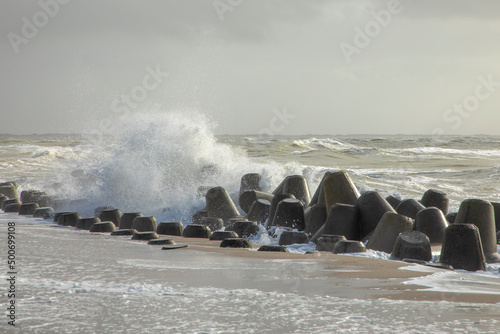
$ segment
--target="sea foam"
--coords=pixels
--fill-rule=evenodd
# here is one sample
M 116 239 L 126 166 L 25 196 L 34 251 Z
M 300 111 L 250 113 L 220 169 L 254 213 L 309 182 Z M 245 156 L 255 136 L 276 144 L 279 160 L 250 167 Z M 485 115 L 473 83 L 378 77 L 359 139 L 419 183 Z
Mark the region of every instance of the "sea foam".
M 266 191 L 271 190 L 278 185 L 285 176 L 292 174 L 307 174 L 309 181 L 314 183 L 319 173 L 307 171 L 299 163 L 280 164 L 273 162 L 257 162 L 249 158 L 243 150 L 239 150 L 219 142 L 214 135 L 215 124 L 211 123 L 202 113 L 185 112 L 135 114 L 118 120 L 118 124 L 106 143 L 101 141 L 87 148 L 91 153 L 86 153 L 71 160 L 61 178 L 62 188 L 58 195 L 74 199 L 88 199 L 87 205 L 78 209 L 90 215 L 96 206 L 114 206 L 123 211 L 139 211 L 162 220 L 180 220 L 187 223 L 195 211 L 204 207 L 204 194 L 197 191 L 200 186 L 209 187 L 221 186 L 226 188 L 237 205 L 237 197 L 241 176 L 247 173 L 258 173 L 262 174 L 261 187 Z

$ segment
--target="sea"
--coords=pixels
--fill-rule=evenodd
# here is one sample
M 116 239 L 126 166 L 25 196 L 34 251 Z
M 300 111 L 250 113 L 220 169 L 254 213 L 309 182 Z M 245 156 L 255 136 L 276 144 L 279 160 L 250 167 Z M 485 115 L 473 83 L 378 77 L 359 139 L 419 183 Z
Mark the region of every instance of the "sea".
M 141 211 L 161 219 L 181 220 L 188 224 L 193 212 L 204 207 L 204 199 L 198 192 L 199 187 L 223 186 L 237 202 L 241 176 L 247 173 L 261 173 L 261 186 L 264 191 L 271 191 L 288 175 L 303 175 L 307 180 L 312 193 L 327 170 L 346 170 L 360 191 L 376 190 L 384 196 L 393 195 L 399 198 L 419 198 L 429 188 L 445 191 L 450 199 L 451 211 L 457 210 L 461 201 L 467 198 L 480 198 L 491 201 L 500 201 L 500 136 L 358 135 L 305 135 L 301 136 L 215 135 L 216 126 L 203 115 L 187 116 L 175 113 L 138 115 L 124 119 L 114 127 L 116 132 L 87 135 L 32 135 L 26 136 L 0 135 L 0 180 L 5 181 L 17 181 L 21 189 L 38 189 L 60 198 L 74 200 L 84 199 L 90 203 L 89 208 L 100 206 L 114 206 L 124 211 Z
M 216 135 L 217 125 L 203 114 L 149 113 L 116 120 L 111 131 L 93 131 L 83 134 L 0 135 L 0 182 L 17 181 L 20 190 L 36 189 L 72 203 L 72 210 L 91 216 L 97 207 L 115 207 L 124 212 L 138 212 L 156 217 L 157 221 L 180 221 L 189 225 L 193 214 L 204 207 L 203 189 L 214 186 L 223 186 L 237 203 L 241 177 L 247 173 L 261 173 L 261 190 L 272 191 L 287 175 L 304 175 L 313 194 L 326 171 L 345 170 L 361 192 L 374 190 L 385 196 L 419 199 L 428 188 L 446 192 L 450 200 L 450 211 L 456 211 L 465 198 L 479 198 L 500 203 L 500 136 L 482 135 L 464 136 L 399 135 Z M 8 311 L 3 307 L 4 318 L 0 324 L 1 333 L 374 333 L 497 333 L 500 323 L 500 305 L 444 302 L 400 301 L 343 295 L 338 292 L 317 293 L 318 289 L 291 289 L 297 286 L 290 269 L 307 272 L 310 261 L 289 262 L 225 260 L 221 263 L 206 256 L 172 258 L 151 251 L 146 245 L 56 227 L 50 222 L 1 213 L 0 228 L 7 230 L 8 222 L 16 221 L 18 239 L 17 316 L 16 327 L 7 325 Z M 413 283 L 444 292 L 500 294 L 499 266 L 490 265 L 485 273 L 439 272 Z M 254 281 L 266 282 L 274 278 L 283 283 L 270 289 L 264 289 Z M 217 279 L 221 274 L 231 278 L 229 286 L 223 286 Z M 182 276 L 199 278 L 193 286 L 182 282 Z M 269 237 L 262 232 L 253 242 L 269 242 Z M 385 259 L 389 255 L 373 252 L 367 256 Z M 2 264 L 6 262 L 7 247 L 2 245 Z M 7 305 L 7 294 L 2 286 L 2 305 Z M 6 232 L 2 233 L 2 244 L 7 245 Z M 297 247 L 293 250 L 301 253 L 310 249 Z M 306 285 L 316 281 L 308 276 Z M 484 321 L 480 314 L 490 315 Z

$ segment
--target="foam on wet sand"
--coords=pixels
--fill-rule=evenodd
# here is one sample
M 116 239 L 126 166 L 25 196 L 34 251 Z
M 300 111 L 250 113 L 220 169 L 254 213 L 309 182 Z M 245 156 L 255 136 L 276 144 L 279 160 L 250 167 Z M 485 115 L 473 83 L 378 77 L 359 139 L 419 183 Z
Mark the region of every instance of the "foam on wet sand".
M 250 251 L 246 249 L 226 249 L 218 247 L 221 242 L 195 238 L 170 237 L 175 241 L 189 244 L 189 248 L 166 252 L 159 246 L 148 245 L 144 242 L 131 242 L 128 237 L 94 234 L 68 227 L 54 228 L 51 222 L 12 215 L 0 214 L 0 226 L 15 220 L 21 246 L 19 253 L 19 287 L 23 292 L 19 300 L 19 326 L 26 332 L 56 332 L 64 328 L 65 333 L 90 332 L 178 333 L 193 332 L 301 332 L 316 333 L 353 331 L 375 333 L 478 331 L 494 333 L 498 327 L 497 316 L 500 310 L 500 295 L 489 293 L 485 286 L 495 287 L 493 273 L 478 274 L 447 271 L 395 261 L 385 261 L 382 254 L 372 253 L 372 258 L 319 253 L 306 254 Z M 456 285 L 447 292 L 422 288 L 428 283 L 449 282 L 454 275 L 470 275 L 460 290 L 460 279 L 455 279 Z M 472 291 L 470 280 L 475 281 L 480 289 Z

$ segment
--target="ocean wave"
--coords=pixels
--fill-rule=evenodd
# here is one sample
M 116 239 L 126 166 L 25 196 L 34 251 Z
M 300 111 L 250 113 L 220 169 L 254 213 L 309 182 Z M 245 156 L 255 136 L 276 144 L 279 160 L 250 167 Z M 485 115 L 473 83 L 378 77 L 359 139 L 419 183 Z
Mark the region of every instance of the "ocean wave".
M 283 164 L 265 160 L 251 159 L 244 149 L 255 150 L 256 144 L 249 148 L 242 144 L 241 138 L 226 137 L 219 141 L 214 134 L 214 127 L 202 113 L 169 112 L 140 114 L 121 119 L 109 143 L 98 143 L 85 147 L 84 151 L 66 161 L 67 170 L 59 173 L 60 190 L 57 195 L 73 199 L 87 199 L 90 204 L 81 210 L 91 213 L 89 208 L 106 205 L 119 208 L 123 211 L 140 211 L 164 220 L 180 220 L 188 224 L 194 212 L 204 207 L 204 198 L 199 198 L 197 189 L 201 186 L 210 187 L 223 186 L 237 204 L 241 176 L 247 173 L 261 173 L 261 186 L 264 191 L 272 191 L 287 175 L 304 174 L 305 167 L 301 163 L 292 162 Z M 76 169 L 82 170 L 84 175 L 92 175 L 92 180 L 71 176 L 71 172 Z M 315 183 L 316 173 L 308 174 L 310 185 Z
M 268 145 L 276 141 L 275 139 L 262 137 L 245 137 L 244 139 L 247 143 L 255 145 Z
M 73 149 L 72 148 L 56 147 L 52 147 L 50 148 L 39 148 L 31 154 L 30 158 L 35 159 L 53 159 L 55 158 L 64 159 L 71 155 L 75 153 Z
M 390 154 L 407 154 L 407 153 L 419 155 L 438 155 L 444 157 L 449 155 L 456 156 L 473 156 L 496 157 L 500 157 L 500 150 L 487 150 L 473 149 L 475 150 L 465 149 L 446 148 L 440 147 L 431 146 L 427 147 L 418 147 L 398 149 L 390 148 L 383 150 L 383 153 Z
M 305 149 L 307 150 L 299 151 L 294 151 L 290 154 L 295 155 L 301 155 L 313 152 L 314 152 L 318 151 L 314 149 Z
M 10 145 L 0 146 L 0 151 L 7 151 L 10 156 L 14 158 L 24 159 L 55 158 L 62 158 L 74 153 L 79 149 L 74 147 L 56 146 L 49 146 L 29 144 L 14 144 Z
M 295 147 L 305 148 L 307 150 L 301 151 L 294 151 L 297 152 L 305 153 L 309 151 L 322 150 L 326 150 L 343 153 L 344 154 L 356 155 L 361 154 L 374 153 L 378 151 L 378 149 L 374 147 L 367 147 L 359 146 L 343 142 L 337 139 L 331 138 L 309 138 L 307 139 L 299 139 L 293 140 L 291 145 Z
M 334 149 L 345 148 L 350 146 L 352 145 L 346 144 L 338 140 L 330 138 L 310 138 L 308 139 L 300 139 L 294 140 L 293 139 L 292 146 L 305 147 L 310 147 L 330 149 Z
M 40 148 L 40 146 L 29 144 L 10 144 L 12 145 L 8 145 L 0 146 L 0 150 L 14 150 L 21 153 L 31 152 L 35 151 Z

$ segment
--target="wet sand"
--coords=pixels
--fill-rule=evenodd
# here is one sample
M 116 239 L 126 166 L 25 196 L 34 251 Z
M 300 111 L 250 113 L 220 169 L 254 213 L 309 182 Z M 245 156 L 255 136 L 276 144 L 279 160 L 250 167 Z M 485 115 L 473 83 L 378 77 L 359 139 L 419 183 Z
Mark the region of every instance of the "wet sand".
M 441 301 L 476 303 L 486 303 L 495 304 L 500 303 L 500 295 L 469 293 L 457 293 L 426 291 L 425 287 L 401 284 L 409 279 L 433 274 L 427 271 L 439 272 L 446 270 L 419 266 L 399 261 L 386 260 L 334 254 L 329 252 L 317 252 L 310 254 L 301 254 L 277 252 L 261 252 L 255 251 L 260 245 L 252 244 L 252 249 L 223 248 L 219 247 L 221 241 L 212 241 L 204 239 L 176 237 L 172 236 L 160 236 L 164 238 L 168 238 L 180 243 L 188 244 L 189 248 L 167 251 L 172 252 L 192 251 L 194 255 L 198 252 L 214 253 L 221 257 L 221 262 L 225 256 L 246 259 L 259 259 L 260 261 L 279 260 L 313 261 L 319 263 L 308 273 L 302 273 L 300 278 L 326 278 L 342 280 L 344 288 L 360 290 L 355 292 L 351 292 L 353 296 L 364 295 L 370 298 L 384 298 L 396 300 Z M 415 266 L 414 271 L 400 270 L 401 267 Z M 368 279 L 373 284 L 360 284 Z M 439 245 L 434 245 L 433 250 L 440 249 Z M 351 282 L 348 286 L 344 285 L 346 280 Z M 344 298 L 345 293 L 337 293 L 342 295 Z M 422 267 L 422 271 L 417 270 Z
M 495 333 L 498 328 L 498 315 L 500 311 L 500 294 L 446 293 L 427 291 L 422 286 L 402 284 L 413 278 L 425 276 L 432 273 L 401 269 L 412 265 L 400 262 L 326 253 L 292 254 L 240 249 L 219 248 L 220 241 L 164 236 L 189 245 L 186 249 L 165 250 L 142 241 L 133 241 L 128 237 L 91 233 L 38 220 L 16 216 L 0 215 L 0 227 L 5 228 L 7 220 L 16 222 L 18 248 L 18 327 L 14 330 L 1 322 L 1 333 L 220 333 L 305 333 L 345 332 L 376 333 L 426 332 L 446 333 L 464 329 L 468 332 Z M 1 295 L 4 306 L 6 296 Z M 5 232 L 1 242 L 5 243 Z

